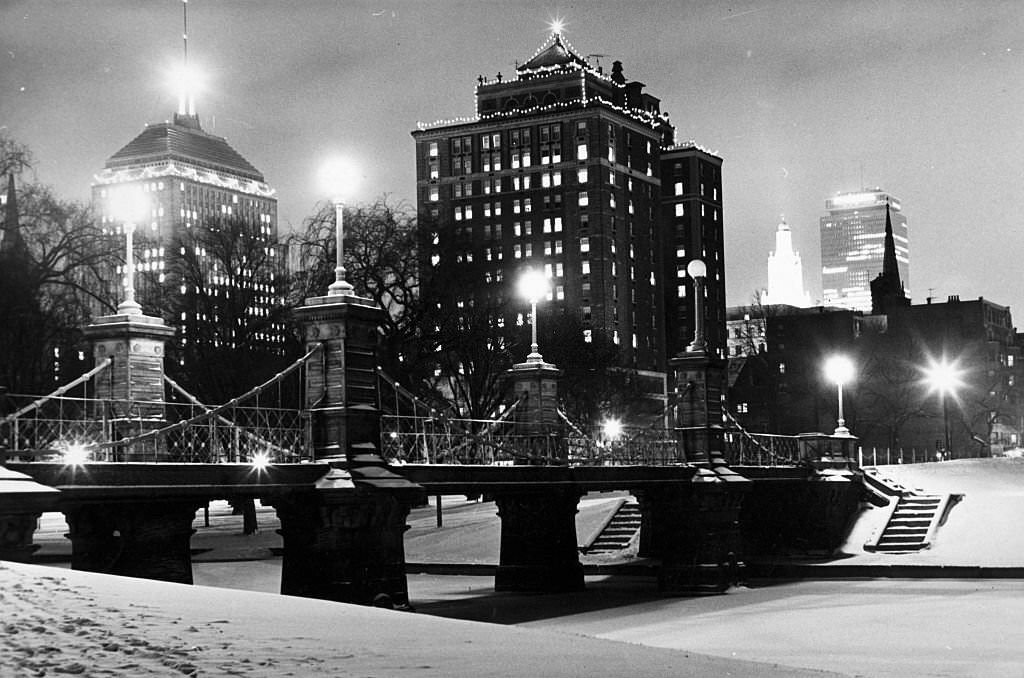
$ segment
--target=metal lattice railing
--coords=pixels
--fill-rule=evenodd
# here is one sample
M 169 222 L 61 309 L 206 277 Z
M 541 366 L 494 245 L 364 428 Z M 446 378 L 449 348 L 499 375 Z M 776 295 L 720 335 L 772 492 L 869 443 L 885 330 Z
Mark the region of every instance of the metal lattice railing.
M 309 418 L 299 409 L 280 406 L 280 398 L 268 398 L 272 390 L 292 375 L 302 378 L 299 369 L 321 347 L 317 346 L 273 378 L 225 404 L 214 407 L 203 404 L 169 378 L 170 394 L 181 399 L 129 401 L 88 397 L 88 381 L 106 367 L 106 362 L 78 380 L 43 398 L 13 395 L 7 398 L 16 411 L 0 420 L 0 441 L 8 456 L 29 459 L 65 458 L 75 461 L 112 461 L 193 462 L 204 463 L 265 461 L 278 463 L 300 461 L 311 448 Z M 72 385 L 83 387 L 82 397 L 67 395 Z

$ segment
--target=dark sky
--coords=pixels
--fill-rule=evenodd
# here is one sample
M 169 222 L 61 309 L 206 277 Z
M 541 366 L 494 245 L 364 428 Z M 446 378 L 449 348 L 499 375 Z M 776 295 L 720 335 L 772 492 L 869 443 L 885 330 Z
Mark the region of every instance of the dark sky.
M 190 59 L 208 75 L 197 105 L 205 129 L 226 137 L 278 190 L 282 228 L 298 225 L 328 195 L 317 186 L 317 170 L 330 154 L 345 153 L 365 174 L 355 200 L 367 201 L 382 193 L 412 201 L 414 194 L 413 142 L 409 134 L 418 122 L 473 115 L 476 75 L 510 74 L 544 42 L 551 18 L 564 17 L 566 36 L 582 55 L 600 53 L 602 66 L 621 59 L 627 78 L 643 81 L 671 115 L 681 140 L 692 139 L 723 156 L 728 302 L 743 305 L 767 282 L 767 258 L 782 213 L 793 228 L 812 299 L 820 296 L 818 224 L 827 196 L 876 185 L 901 198 L 911 233 L 911 293 L 916 303 L 928 296 L 986 297 L 1024 314 L 1020 263 L 1024 236 L 1024 2 L 752 0 L 536 3 L 493 0 L 368 2 L 193 0 L 189 4 Z M 171 117 L 177 101 L 164 75 L 181 60 L 181 4 L 178 0 L 0 1 L 0 126 L 36 152 L 38 178 L 69 198 L 87 199 L 94 172 L 147 124 Z

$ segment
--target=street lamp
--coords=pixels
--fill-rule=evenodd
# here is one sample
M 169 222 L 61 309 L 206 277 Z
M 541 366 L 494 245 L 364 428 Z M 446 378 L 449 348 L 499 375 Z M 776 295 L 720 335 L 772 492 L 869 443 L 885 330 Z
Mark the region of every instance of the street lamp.
M 687 348 L 687 352 L 698 353 L 705 353 L 707 349 L 705 337 L 703 302 L 703 289 L 707 271 L 705 263 L 699 259 L 692 259 L 687 266 L 687 272 L 694 282 L 694 307 L 695 311 L 694 338 L 692 342 Z
M 353 286 L 344 280 L 346 272 L 343 263 L 343 218 L 344 200 L 346 196 L 350 195 L 357 179 L 357 173 L 351 164 L 343 158 L 333 158 L 322 166 L 320 176 L 321 182 L 325 189 L 330 191 L 335 209 L 336 233 L 336 257 L 335 280 L 328 288 L 328 296 L 338 296 L 353 295 Z
M 850 432 L 845 423 L 843 411 L 843 385 L 851 381 L 854 375 L 854 366 L 851 360 L 845 356 L 837 355 L 828 359 L 825 364 L 825 374 L 827 379 L 837 384 L 838 398 L 838 413 L 837 426 L 834 432 L 835 436 L 851 436 Z
M 519 279 L 518 286 L 519 294 L 531 303 L 531 317 L 532 335 L 531 352 L 527 357 L 527 362 L 535 363 L 544 362 L 538 349 L 537 328 L 537 303 L 549 293 L 550 287 L 547 277 L 540 269 L 529 269 Z
M 133 236 L 136 223 L 142 221 L 149 214 L 150 204 L 141 187 L 137 185 L 123 185 L 112 192 L 110 205 L 111 214 L 115 221 L 123 222 L 126 239 L 126 248 L 124 281 L 125 293 L 124 300 L 117 306 L 117 313 L 124 315 L 142 315 L 142 309 L 135 299 L 133 247 Z
M 939 391 L 943 413 L 944 446 L 944 453 L 949 454 L 951 445 L 949 419 L 948 396 L 955 396 L 956 389 L 964 383 L 960 378 L 962 373 L 955 363 L 949 363 L 944 356 L 940 362 L 932 361 L 931 365 L 925 371 L 925 379 L 933 391 Z

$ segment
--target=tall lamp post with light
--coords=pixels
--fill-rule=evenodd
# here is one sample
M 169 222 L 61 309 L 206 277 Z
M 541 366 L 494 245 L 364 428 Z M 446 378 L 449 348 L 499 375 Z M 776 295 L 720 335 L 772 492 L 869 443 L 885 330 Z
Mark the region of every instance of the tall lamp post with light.
M 540 269 L 529 269 L 519 278 L 518 286 L 519 294 L 531 304 L 531 351 L 527 358 L 528 363 L 539 363 L 544 361 L 539 351 L 537 331 L 538 326 L 537 311 L 537 305 L 541 299 L 545 298 L 550 293 L 550 285 L 547 277 Z
M 838 410 L 837 425 L 834 432 L 834 436 L 850 437 L 851 433 L 845 423 L 843 404 L 843 387 L 852 380 L 854 373 L 854 365 L 848 357 L 836 354 L 827 360 L 824 368 L 826 378 L 837 386 Z
M 335 272 L 335 280 L 328 287 L 328 296 L 345 296 L 354 294 L 354 287 L 345 280 L 346 271 L 344 267 L 344 233 L 343 220 L 344 204 L 346 196 L 350 195 L 357 181 L 357 174 L 352 164 L 343 158 L 333 158 L 324 164 L 321 170 L 321 183 L 330 193 L 335 212 L 336 261 Z
M 925 379 L 932 390 L 939 392 L 943 416 L 944 446 L 944 454 L 949 455 L 951 451 L 951 439 L 949 419 L 949 397 L 955 397 L 956 391 L 963 383 L 961 379 L 961 372 L 955 363 L 950 363 L 944 356 L 940 361 L 932 363 L 925 371 Z
M 142 310 L 135 298 L 134 271 L 134 227 L 147 216 L 150 210 L 150 204 L 141 187 L 136 185 L 125 185 L 112 192 L 110 205 L 112 217 L 123 224 L 125 239 L 124 297 L 117 309 L 118 313 L 124 315 L 142 315 Z
M 136 226 L 146 220 L 152 207 L 140 185 L 126 184 L 110 188 L 108 201 L 105 206 L 112 220 L 123 223 L 125 236 L 124 295 L 114 314 L 97 318 L 82 330 L 91 343 L 95 362 L 110 361 L 109 378 L 96 380 L 96 398 L 113 402 L 114 414 L 111 424 L 118 438 L 128 437 L 160 426 L 164 418 L 163 363 L 166 343 L 175 333 L 174 328 L 165 325 L 160 317 L 145 315 L 135 297 L 134 231 Z M 125 450 L 125 461 L 133 460 L 131 450 Z M 163 451 L 157 451 L 158 460 Z

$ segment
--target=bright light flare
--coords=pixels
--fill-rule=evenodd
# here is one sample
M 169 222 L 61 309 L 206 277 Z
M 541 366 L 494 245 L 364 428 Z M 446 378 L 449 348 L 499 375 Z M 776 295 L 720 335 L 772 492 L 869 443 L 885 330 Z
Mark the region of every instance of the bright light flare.
M 330 195 L 335 202 L 342 202 L 353 194 L 361 176 L 355 166 L 347 157 L 333 157 L 325 162 L 321 167 L 319 173 L 319 183 L 322 191 Z
M 145 220 L 150 211 L 150 203 L 141 186 L 136 184 L 127 184 L 115 188 L 112 192 L 109 205 L 112 217 L 117 221 L 130 224 L 137 224 Z
M 564 19 L 560 17 L 552 19 L 549 23 L 549 27 L 552 34 L 556 35 L 560 35 L 563 33 L 566 23 Z
M 623 426 L 620 419 L 614 418 L 610 418 L 603 421 L 602 426 L 602 433 L 607 440 L 613 441 L 618 439 L 622 434 L 623 430 Z
M 960 387 L 965 385 L 961 378 L 963 372 L 958 367 L 956 363 L 950 363 L 944 358 L 940 361 L 934 361 L 924 370 L 925 380 L 933 391 L 946 395 L 952 395 Z
M 195 96 L 204 89 L 206 81 L 205 73 L 193 64 L 179 64 L 170 69 L 168 76 L 168 85 L 179 98 L 178 112 L 182 114 L 195 115 Z
M 61 452 L 62 460 L 65 465 L 72 466 L 80 466 L 89 461 L 89 449 L 83 444 L 76 442 L 58 444 L 58 448 Z
M 260 472 L 266 469 L 271 463 L 270 455 L 265 452 L 260 452 L 255 454 L 254 453 L 251 463 L 253 469 Z
M 855 370 L 853 363 L 847 356 L 837 355 L 829 358 L 826 362 L 824 368 L 826 378 L 830 381 L 838 385 L 842 385 L 850 382 L 853 378 Z
M 521 275 L 518 284 L 518 291 L 520 295 L 532 304 L 536 304 L 542 299 L 546 297 L 550 290 L 550 284 L 548 278 L 542 270 L 538 269 L 529 269 Z

